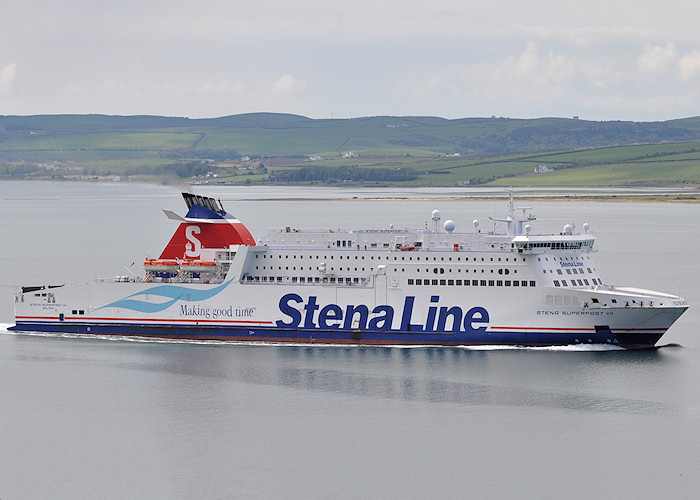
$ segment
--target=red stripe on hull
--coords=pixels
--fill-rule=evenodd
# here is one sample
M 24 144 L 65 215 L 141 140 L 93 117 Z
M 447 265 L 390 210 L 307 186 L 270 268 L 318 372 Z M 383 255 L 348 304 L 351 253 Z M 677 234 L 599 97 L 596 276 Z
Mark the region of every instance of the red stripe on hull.
M 150 318 L 146 319 L 142 318 L 121 318 L 99 317 L 67 316 L 63 318 L 66 321 L 79 321 L 87 323 L 98 321 L 106 321 L 123 323 L 136 322 L 140 324 L 144 324 L 161 322 L 180 323 L 189 323 L 193 324 L 204 323 L 227 324 L 256 325 L 274 325 L 273 321 L 257 321 L 235 320 L 217 320 L 195 319 L 166 319 Z M 59 321 L 60 317 L 21 316 L 17 316 L 15 320 L 48 320 Z

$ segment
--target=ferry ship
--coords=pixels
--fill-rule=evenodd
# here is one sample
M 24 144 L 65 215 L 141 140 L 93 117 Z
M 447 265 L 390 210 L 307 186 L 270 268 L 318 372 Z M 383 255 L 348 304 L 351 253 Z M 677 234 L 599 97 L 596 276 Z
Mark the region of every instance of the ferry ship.
M 183 192 L 188 211 L 184 217 L 165 209 L 165 215 L 179 225 L 158 259 L 145 259 L 143 276 L 124 276 L 82 284 L 23 286 L 15 295 L 15 331 L 62 332 L 181 339 L 289 343 L 400 345 L 511 345 L 534 346 L 606 344 L 628 348 L 653 347 L 689 306 L 682 297 L 653 291 L 606 284 L 591 258 L 595 239 L 587 223 L 579 233 L 568 223 L 559 234 L 536 234 L 532 228 L 535 218 L 529 207 L 516 209 L 511 191 L 506 218 L 492 219 L 494 231 L 482 231 L 477 219 L 469 232 L 456 232 L 453 220 L 442 221 L 439 211 L 432 211 L 432 223 L 421 229 L 300 230 L 286 227 L 255 240 L 244 224 L 223 209 L 221 201 Z

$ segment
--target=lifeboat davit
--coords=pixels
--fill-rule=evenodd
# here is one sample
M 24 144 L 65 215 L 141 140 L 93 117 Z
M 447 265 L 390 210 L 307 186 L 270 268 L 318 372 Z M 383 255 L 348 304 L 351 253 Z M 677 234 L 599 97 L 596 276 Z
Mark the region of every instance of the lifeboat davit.
M 148 272 L 165 273 L 177 273 L 179 269 L 178 261 L 170 260 L 146 259 L 143 265 L 145 270 Z

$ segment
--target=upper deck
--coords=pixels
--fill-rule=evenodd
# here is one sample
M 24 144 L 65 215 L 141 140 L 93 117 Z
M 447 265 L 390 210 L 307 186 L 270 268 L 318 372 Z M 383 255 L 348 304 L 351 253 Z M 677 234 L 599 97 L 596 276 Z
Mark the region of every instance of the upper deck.
M 472 233 L 436 232 L 429 230 L 404 229 L 376 230 L 350 230 L 346 229 L 326 230 L 300 230 L 288 228 L 284 230 L 273 231 L 258 239 L 257 245 L 276 249 L 333 250 L 368 250 L 387 251 L 392 250 L 415 251 L 464 251 L 497 252 L 540 253 L 548 251 L 566 251 L 591 252 L 596 237 L 589 234 L 540 234 L 512 236 L 507 234 L 492 232 L 483 233 L 479 231 Z
M 523 207 L 516 210 L 511 193 L 507 216 L 502 219 L 489 218 L 493 224 L 492 230 L 483 231 L 478 220 L 473 220 L 473 231 L 457 233 L 455 221 L 447 220 L 442 223 L 439 210 L 432 211 L 432 223 L 420 229 L 399 228 L 375 229 L 298 229 L 290 227 L 271 231 L 251 245 L 210 246 L 203 243 L 194 246 L 198 256 L 193 259 L 177 259 L 166 261 L 146 261 L 144 266 L 148 272 L 145 280 L 197 283 L 219 283 L 231 277 L 247 283 L 252 282 L 282 284 L 370 284 L 376 275 L 390 275 L 393 286 L 427 283 L 425 273 L 442 275 L 428 281 L 434 285 L 468 283 L 473 286 L 509 285 L 513 279 L 484 279 L 491 275 L 512 277 L 517 274 L 521 286 L 589 286 L 603 284 L 589 256 L 595 239 L 588 231 L 588 224 L 583 224 L 584 234 L 575 234 L 573 225 L 566 224 L 560 234 L 533 234 L 530 223 L 537 219 Z M 198 219 L 186 227 L 189 242 L 195 241 L 208 227 Z
M 257 240 L 257 245 L 279 250 L 289 249 L 306 250 L 342 250 L 440 252 L 516 252 L 522 254 L 535 254 L 549 252 L 568 254 L 591 252 L 596 237 L 589 233 L 588 224 L 583 224 L 584 234 L 575 234 L 573 225 L 566 224 L 559 234 L 533 234 L 529 223 L 537 219 L 530 213 L 525 213 L 530 207 L 520 208 L 522 216 L 518 217 L 511 192 L 508 214 L 504 219 L 489 218 L 493 223 L 493 231 L 482 231 L 478 220 L 473 221 L 473 232 L 455 232 L 456 224 L 450 219 L 440 225 L 440 213 L 436 209 L 432 214 L 432 226 L 421 229 L 397 229 L 392 226 L 388 229 L 298 229 L 290 227 L 272 231 Z M 505 231 L 496 231 L 505 225 Z

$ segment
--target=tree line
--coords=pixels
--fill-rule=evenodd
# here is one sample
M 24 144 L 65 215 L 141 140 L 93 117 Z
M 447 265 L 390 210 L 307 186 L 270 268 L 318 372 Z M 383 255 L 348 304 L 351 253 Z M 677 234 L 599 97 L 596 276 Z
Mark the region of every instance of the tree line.
M 306 166 L 304 167 L 285 170 L 278 170 L 270 174 L 270 182 L 328 182 L 330 183 L 348 181 L 379 181 L 386 182 L 409 181 L 417 179 L 417 174 L 413 171 L 409 169 L 397 168 L 362 168 L 354 166 L 342 166 L 334 168 L 319 166 Z

